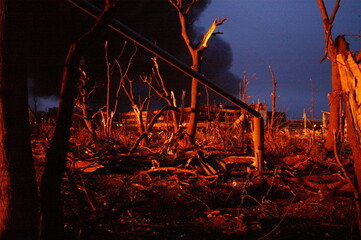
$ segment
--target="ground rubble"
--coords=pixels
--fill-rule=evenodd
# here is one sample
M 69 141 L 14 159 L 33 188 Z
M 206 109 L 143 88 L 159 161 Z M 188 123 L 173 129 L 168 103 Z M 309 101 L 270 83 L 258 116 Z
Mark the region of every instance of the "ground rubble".
M 262 175 L 257 175 L 252 164 L 252 157 L 239 156 L 220 151 L 207 152 L 198 149 L 185 153 L 180 159 L 152 154 L 136 154 L 130 155 L 121 152 L 93 153 L 93 157 L 76 157 L 69 160 L 68 170 L 64 179 L 62 192 L 68 239 L 223 239 L 321 239 L 357 239 L 358 235 L 355 226 L 356 217 L 352 194 L 346 186 L 338 187 L 343 180 L 338 169 L 315 162 L 306 156 L 296 156 L 278 160 L 279 165 L 266 169 Z

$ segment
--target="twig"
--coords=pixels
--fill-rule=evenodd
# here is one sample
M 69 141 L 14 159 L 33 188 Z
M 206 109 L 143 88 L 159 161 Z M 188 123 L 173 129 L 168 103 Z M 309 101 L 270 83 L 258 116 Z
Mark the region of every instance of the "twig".
M 211 208 L 203 201 L 194 195 L 186 192 L 182 187 L 183 186 L 179 185 L 180 190 L 187 195 L 193 198 L 202 204 L 209 210 L 211 210 Z
M 244 195 L 241 197 L 242 205 L 243 203 L 243 199 L 247 197 L 252 199 L 257 203 L 261 206 L 260 207 L 264 208 L 263 207 L 263 204 L 260 202 L 254 197 L 250 195 Z
M 197 171 L 188 169 L 173 167 L 159 167 L 157 168 L 152 168 L 148 170 L 142 171 L 137 172 L 137 174 L 144 175 L 144 174 L 148 174 L 154 172 L 160 172 L 164 171 L 169 172 L 169 171 L 179 173 L 186 173 L 196 175 L 198 175 Z
M 336 137 L 336 133 L 334 129 L 334 140 L 335 138 L 334 145 L 334 152 L 336 160 L 344 175 L 344 176 L 346 179 L 350 184 L 353 191 L 356 202 L 357 205 L 359 205 L 360 198 L 360 194 L 358 189 L 350 174 L 347 171 L 341 161 L 339 154 L 337 150 Z M 361 206 L 357 206 L 355 206 L 358 208 Z
M 274 232 L 281 224 L 284 220 L 291 208 L 290 206 L 286 211 L 284 215 L 283 215 L 281 219 L 275 227 L 265 235 L 257 239 L 258 240 L 264 239 L 266 238 Z M 291 205 L 295 200 L 297 195 L 302 186 L 300 186 L 297 190 L 292 199 L 290 203 Z M 312 169 L 309 174 L 308 176 L 310 176 L 312 173 L 314 169 Z
M 133 146 L 130 150 L 130 153 L 134 152 L 136 148 L 137 148 L 141 141 L 141 140 L 145 138 L 151 130 L 158 119 L 164 112 L 169 110 L 178 111 L 178 108 L 171 106 L 166 106 L 162 108 L 152 119 L 146 130 L 142 133 Z
M 269 194 L 274 184 L 275 180 L 277 176 L 277 174 L 279 167 L 276 167 L 274 171 L 274 175 L 270 186 L 267 192 L 263 197 L 262 200 L 262 204 L 265 200 L 265 199 Z
M 329 49 L 328 51 L 329 46 L 334 44 L 332 37 L 331 31 L 332 29 L 332 25 L 334 21 L 335 17 L 340 5 L 340 1 L 342 0 L 336 0 L 336 2 L 332 13 L 330 18 L 329 19 L 328 14 L 323 0 L 317 0 L 319 6 L 323 21 L 324 32 L 325 38 L 325 46 L 324 55 L 320 61 L 322 63 L 324 59 L 328 58 L 327 57 L 327 53 L 329 53 Z M 330 59 L 333 61 L 336 59 Z

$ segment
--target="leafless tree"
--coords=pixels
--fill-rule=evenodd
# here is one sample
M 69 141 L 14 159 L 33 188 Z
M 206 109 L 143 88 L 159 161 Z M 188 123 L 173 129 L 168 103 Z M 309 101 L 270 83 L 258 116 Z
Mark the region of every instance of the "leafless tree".
M 321 61 L 329 56 L 332 66 L 332 88 L 333 92 L 329 95 L 330 103 L 330 121 L 327 139 L 325 147 L 329 150 L 333 149 L 337 161 L 343 173 L 344 178 L 351 184 L 354 194 L 356 207 L 358 215 L 358 222 L 359 232 L 361 229 L 361 205 L 360 201 L 361 185 L 361 144 L 360 140 L 361 136 L 361 122 L 359 117 L 361 113 L 360 106 L 360 100 L 356 97 L 360 95 L 359 87 L 359 83 L 361 79 L 359 62 L 361 59 L 361 54 L 356 55 L 350 51 L 348 44 L 343 34 L 339 36 L 333 41 L 331 31 L 335 16 L 340 6 L 341 0 L 337 0 L 330 18 L 328 16 L 326 8 L 323 0 L 318 0 L 318 4 L 322 15 L 326 45 L 325 54 Z M 346 109 L 347 137 L 351 145 L 353 163 L 354 165 L 355 179 L 347 172 L 340 159 L 338 152 L 339 137 L 341 128 L 340 119 L 340 114 L 342 110 L 342 101 Z
M 81 74 L 78 84 L 78 95 L 76 99 L 75 100 L 75 105 L 81 110 L 81 114 L 75 114 L 75 116 L 80 117 L 84 121 L 86 128 L 91 134 L 93 138 L 97 138 L 96 133 L 93 123 L 93 119 L 95 114 L 92 115 L 89 110 L 89 99 L 94 92 L 98 87 L 97 85 L 90 86 L 89 81 L 90 81 L 89 77 L 87 73 L 83 68 L 81 65 L 78 70 L 82 73 Z
M 277 85 L 274 72 L 271 66 L 269 66 L 269 68 L 272 78 L 272 86 L 273 86 L 271 95 L 272 105 L 271 115 L 271 119 L 269 123 L 269 130 L 272 130 L 273 126 L 274 128 L 275 122 L 276 104 L 276 98 L 277 100 L 276 92 L 277 88 L 276 87 Z
M 247 74 L 245 71 L 243 74 L 243 79 L 240 83 L 239 95 L 241 100 L 245 103 L 247 103 L 249 97 L 248 94 L 248 87 L 249 81 L 255 78 L 256 74 L 254 73 L 251 77 L 247 78 Z
M 116 98 L 117 98 L 121 89 L 122 89 L 131 104 L 133 112 L 134 112 L 138 127 L 138 133 L 142 136 L 144 132 L 146 132 L 147 127 L 145 122 L 143 118 L 143 113 L 153 95 L 149 94 L 146 98 L 142 99 L 140 96 L 136 96 L 134 90 L 134 80 L 128 77 L 128 73 L 133 59 L 137 51 L 136 44 L 135 49 L 128 62 L 125 68 L 122 67 L 120 62 L 115 58 L 115 64 L 117 65 L 119 73 L 119 80 L 117 94 Z M 148 145 L 147 138 L 147 134 L 141 138 L 140 143 L 144 146 Z M 116 111 L 116 108 L 118 104 L 118 100 L 116 99 L 116 103 L 114 109 L 111 114 Z
M 59 106 L 56 125 L 53 139 L 47 153 L 45 166 L 41 181 L 40 196 L 42 219 L 42 238 L 51 240 L 64 239 L 64 224 L 61 197 L 61 188 L 62 178 L 65 171 L 68 149 L 70 133 L 70 128 L 72 119 L 74 104 L 74 100 L 77 94 L 77 84 L 80 77 L 79 65 L 82 54 L 80 49 L 88 45 L 91 41 L 91 37 L 93 33 L 103 27 L 111 19 L 112 11 L 114 5 L 111 0 L 106 0 L 104 10 L 101 16 L 91 29 L 75 42 L 71 44 L 65 61 L 62 79 Z
M 332 151 L 333 149 L 335 139 L 333 134 L 336 132 L 338 137 L 340 130 L 340 114 L 342 110 L 342 90 L 336 57 L 338 53 L 338 42 L 335 40 L 333 40 L 332 31 L 333 23 L 339 8 L 341 0 L 336 0 L 333 10 L 330 17 L 329 16 L 325 5 L 323 0 L 317 0 L 320 10 L 322 16 L 324 32 L 325 42 L 326 43 L 325 48 L 324 55 L 321 61 L 321 63 L 324 59 L 329 58 L 331 62 L 332 80 L 332 92 L 328 96 L 330 103 L 330 122 L 328 128 L 328 132 L 325 147 L 327 150 Z M 336 138 L 336 143 L 338 142 L 338 138 Z
M 208 42 L 211 36 L 218 33 L 214 32 L 217 26 L 221 25 L 227 19 L 216 19 L 203 38 L 198 44 L 194 44 L 190 37 L 188 28 L 191 23 L 189 23 L 188 15 L 198 0 L 184 1 L 186 0 L 168 0 L 174 7 L 178 11 L 178 16 L 181 26 L 181 35 L 187 47 L 192 58 L 192 69 L 200 73 L 201 65 L 201 59 L 204 52 L 208 46 Z M 191 95 L 191 106 L 190 117 L 188 125 L 186 134 L 184 140 L 184 147 L 187 147 L 195 143 L 195 136 L 197 124 L 199 102 L 199 98 L 200 94 L 199 89 L 199 85 L 198 81 L 194 78 L 192 78 Z
M 254 72 L 251 77 L 247 77 L 247 73 L 245 71 L 243 74 L 243 78 L 239 85 L 240 86 L 239 91 L 239 96 L 241 100 L 245 103 L 247 103 L 248 99 L 251 96 L 248 96 L 248 85 L 250 81 L 251 80 L 255 78 L 256 74 Z M 242 109 L 242 113 L 239 118 L 235 121 L 233 125 L 236 127 L 237 126 L 241 126 L 241 131 L 243 134 L 246 130 L 247 131 L 249 120 L 245 110 Z
M 361 202 L 359 201 L 361 194 L 361 121 L 360 117 L 361 113 L 361 109 L 360 105 L 361 101 L 359 97 L 361 93 L 360 89 L 361 73 L 361 66 L 357 57 L 353 52 L 348 49 L 348 44 L 343 36 L 340 36 L 338 40 L 338 51 L 337 60 L 342 88 L 343 99 L 346 111 L 347 133 L 347 137 L 351 146 L 353 163 L 355 177 L 350 177 L 350 174 L 346 171 L 341 162 L 338 155 L 338 149 L 336 143 L 334 146 L 334 150 L 336 158 L 343 172 L 344 176 L 351 185 L 354 193 L 356 207 L 358 215 L 358 220 L 359 232 L 361 229 Z M 336 139 L 336 132 L 334 132 L 335 137 Z
M 137 47 L 134 43 L 134 51 L 130 57 L 124 69 L 119 60 L 122 56 L 127 46 L 127 42 L 124 42 L 123 47 L 118 56 L 113 63 L 109 63 L 108 52 L 108 41 L 106 41 L 105 46 L 105 57 L 107 69 L 107 73 L 106 100 L 105 111 L 100 110 L 104 131 L 106 136 L 109 138 L 112 132 L 113 121 L 115 116 L 118 109 L 120 92 L 123 89 L 127 96 L 131 102 L 134 111 L 137 112 L 137 105 L 135 99 L 134 100 L 133 85 L 132 81 L 128 77 L 128 73 L 130 69 L 133 59 L 137 52 Z M 113 71 L 114 67 L 118 67 L 119 77 L 118 84 L 116 94 L 115 93 L 113 108 L 111 105 L 111 96 L 110 92 L 111 84 L 111 72 Z M 130 83 L 129 89 L 127 89 L 125 83 L 125 79 L 128 79 L 129 85 Z
M 142 78 L 143 82 L 147 83 L 150 88 L 162 99 L 166 102 L 168 106 L 171 106 L 175 108 L 177 107 L 176 100 L 173 92 L 172 91 L 168 91 L 166 87 L 162 76 L 159 67 L 156 57 L 152 58 L 152 59 L 154 63 L 154 67 L 152 70 L 152 74 L 143 76 Z M 179 125 L 176 113 L 175 111 L 171 111 L 172 115 L 173 131 L 178 133 L 179 129 Z

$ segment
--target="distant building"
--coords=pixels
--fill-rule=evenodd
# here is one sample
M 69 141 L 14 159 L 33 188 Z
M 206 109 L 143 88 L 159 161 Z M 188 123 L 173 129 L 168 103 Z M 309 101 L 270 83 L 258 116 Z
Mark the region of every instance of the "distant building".
M 245 120 L 245 117 L 241 117 L 243 113 L 247 113 L 245 111 L 236 106 L 218 105 L 206 105 L 199 108 L 198 123 L 196 127 L 201 128 L 207 127 L 211 123 L 216 123 L 223 127 L 230 127 Z M 135 113 L 131 111 L 132 112 L 121 113 L 119 122 L 121 126 L 133 127 L 137 127 L 138 124 L 136 118 Z M 154 126 L 154 128 L 161 128 L 172 127 L 173 123 L 171 114 L 166 113 L 160 117 Z M 267 112 L 267 105 L 260 103 L 256 104 L 251 104 L 250 106 L 260 113 L 264 120 L 265 126 L 267 126 L 269 117 L 271 112 Z M 185 127 L 188 125 L 190 113 L 190 108 L 188 107 L 186 108 L 179 108 L 179 111 L 177 113 L 177 118 L 181 120 L 180 126 Z M 144 124 L 148 123 L 159 111 L 159 110 L 153 111 L 142 111 L 142 117 Z M 283 112 L 277 112 L 276 115 L 277 123 L 286 121 L 286 114 Z

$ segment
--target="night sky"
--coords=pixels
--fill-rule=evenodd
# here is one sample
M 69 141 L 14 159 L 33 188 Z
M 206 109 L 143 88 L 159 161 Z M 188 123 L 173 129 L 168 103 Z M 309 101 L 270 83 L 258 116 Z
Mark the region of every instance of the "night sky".
M 198 23 L 202 26 L 208 26 L 215 17 L 221 16 L 230 19 L 219 28 L 224 34 L 219 36 L 232 46 L 233 60 L 231 71 L 240 77 L 246 70 L 248 77 L 255 73 L 257 78 L 250 81 L 249 88 L 250 101 L 270 103 L 270 94 L 272 90 L 271 75 L 267 66 L 271 65 L 276 76 L 278 101 L 277 107 L 279 111 L 285 111 L 289 117 L 301 117 L 304 108 L 310 114 L 312 94 L 310 77 L 312 79 L 315 91 L 315 111 L 316 117 L 320 117 L 321 111 L 329 111 L 327 93 L 331 91 L 331 69 L 329 60 L 325 60 L 321 65 L 319 62 L 323 55 L 324 47 L 324 39 L 322 21 L 318 5 L 316 0 L 214 0 L 203 13 Z M 351 50 L 358 52 L 361 48 L 361 0 L 343 0 L 334 22 L 333 33 L 334 38 L 340 34 L 346 34 L 346 38 L 350 45 Z M 324 0 L 330 16 L 335 0 Z
M 34 27 L 31 31 L 29 45 L 26 51 L 28 52 L 29 93 L 36 96 L 39 109 L 44 109 L 48 107 L 57 105 L 57 95 L 59 91 L 62 67 L 69 44 L 78 38 L 96 21 L 64 0 L 57 0 L 53 2 L 42 1 L 38 6 L 32 6 L 32 19 Z M 188 51 L 180 35 L 180 26 L 177 13 L 173 6 L 168 1 L 160 0 L 122 0 L 117 3 L 115 18 L 119 20 L 189 65 L 191 65 L 191 59 Z M 111 29 L 107 29 L 97 33 L 91 46 L 87 46 L 83 51 L 87 72 L 93 82 L 104 85 L 106 81 L 106 72 L 104 46 L 105 40 L 109 41 L 109 61 L 113 62 L 114 58 L 118 56 L 123 46 L 125 39 Z M 230 72 L 232 56 L 230 45 L 218 37 L 213 42 L 214 47 L 207 51 L 210 57 L 202 69 L 207 76 L 211 74 L 215 83 L 223 86 L 226 90 L 231 92 L 238 83 L 240 79 Z M 151 72 L 153 55 L 139 47 L 137 53 L 132 62 L 132 66 L 129 72 L 130 78 L 134 80 L 136 95 L 145 95 L 147 91 L 139 76 Z M 190 87 L 190 78 L 159 60 L 160 69 L 168 89 L 174 91 L 179 98 L 183 89 L 186 91 L 189 99 Z M 105 86 L 98 89 L 92 101 L 95 110 L 105 104 Z M 191 12 L 189 21 L 195 21 L 201 11 L 206 7 L 210 0 L 204 0 L 197 4 Z M 125 67 L 134 49 L 133 43 L 128 41 L 125 53 L 120 59 Z M 202 39 L 203 33 L 193 24 L 189 29 L 195 43 Z M 123 94 L 120 105 L 122 110 L 130 109 L 129 103 Z M 115 68 L 112 80 L 114 93 L 117 87 L 117 71 Z M 150 102 L 158 108 L 164 104 L 157 100 Z M 100 6 L 103 1 L 95 1 Z M 222 49 L 222 55 L 219 54 L 218 49 Z M 30 105 L 34 102 L 30 96 Z
M 303 109 L 310 111 L 312 94 L 310 77 L 312 78 L 315 91 L 315 113 L 318 118 L 321 110 L 328 110 L 327 94 L 331 89 L 330 64 L 327 59 L 320 65 L 324 47 L 322 20 L 316 0 L 309 1 L 303 0 L 206 0 L 193 12 L 195 20 L 191 30 L 194 39 L 200 39 L 216 17 L 229 18 L 218 30 L 224 33 L 210 40 L 202 70 L 207 77 L 234 95 L 238 96 L 238 86 L 245 70 L 249 76 L 255 73 L 257 77 L 249 82 L 249 102 L 270 102 L 270 94 L 272 89 L 271 78 L 268 66 L 271 65 L 275 73 L 277 82 L 278 110 L 286 112 L 289 118 L 301 117 Z M 39 17 L 33 18 L 32 46 L 29 54 L 29 94 L 35 93 L 38 99 L 38 107 L 46 107 L 57 104 L 56 95 L 59 89 L 63 61 L 70 42 L 76 40 L 95 21 L 65 1 L 57 0 L 53 2 L 43 1 L 41 5 L 32 7 L 35 12 L 40 12 Z M 117 15 L 118 19 L 190 65 L 189 55 L 179 34 L 179 25 L 176 13 L 166 0 L 123 0 L 118 3 Z M 98 35 L 94 44 L 84 53 L 89 73 L 93 80 L 100 83 L 105 81 L 104 47 L 105 40 L 109 40 L 111 56 L 116 57 L 119 52 L 124 40 L 113 31 L 108 29 Z M 361 2 L 357 0 L 343 0 L 334 24 L 333 35 L 346 34 L 352 50 L 357 51 L 361 49 L 360 39 L 352 35 L 359 35 L 361 28 Z M 174 90 L 179 97 L 182 88 L 189 92 L 188 77 L 163 64 L 161 68 L 169 90 Z M 138 82 L 140 74 L 149 72 L 151 66 L 150 55 L 139 49 L 130 75 Z M 93 100 L 102 103 L 104 90 L 100 89 L 98 94 Z M 326 1 L 327 7 L 331 13 L 334 1 Z M 132 43 L 128 43 L 128 53 L 133 51 Z M 141 94 L 143 88 L 139 82 L 137 89 Z M 226 100 L 217 99 L 222 103 Z

